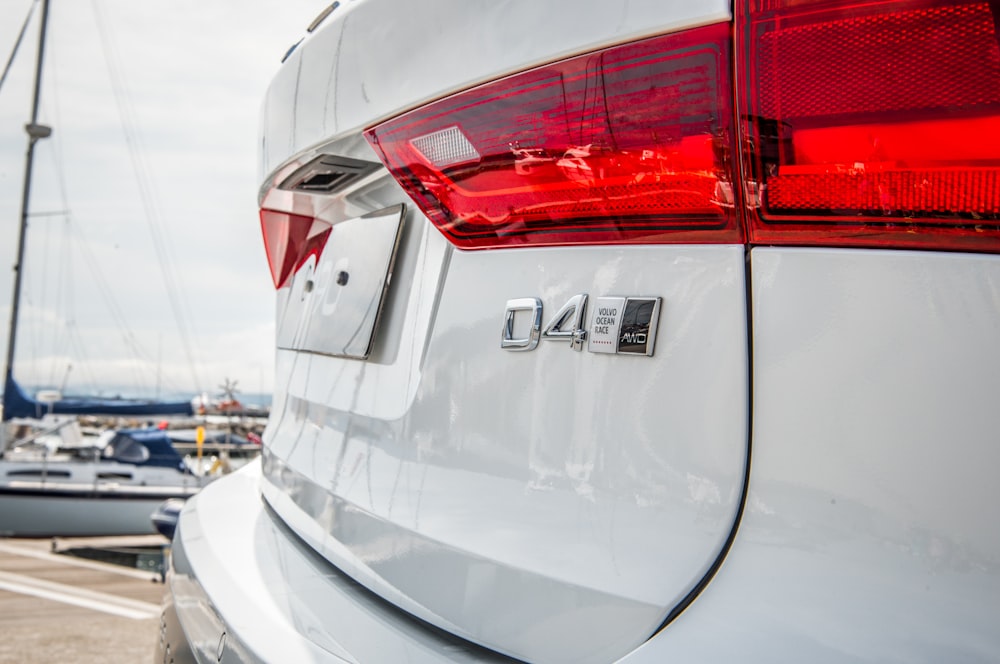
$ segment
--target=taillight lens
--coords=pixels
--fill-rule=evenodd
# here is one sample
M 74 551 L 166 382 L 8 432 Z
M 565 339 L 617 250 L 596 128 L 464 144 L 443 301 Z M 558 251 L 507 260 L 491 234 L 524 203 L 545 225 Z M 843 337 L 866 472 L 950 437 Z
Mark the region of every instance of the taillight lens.
M 1000 251 L 1000 48 L 996 2 L 840 2 L 797 0 L 752 0 L 749 10 L 737 2 L 737 63 L 740 73 L 739 104 L 749 138 L 743 145 L 752 242 L 780 244 L 830 244 Z
M 260 217 L 266 253 L 275 288 L 281 288 L 288 284 L 297 269 L 303 265 L 310 256 L 319 256 L 330 233 L 330 224 L 309 217 L 261 208 Z
M 365 134 L 387 167 L 434 224 L 457 246 L 470 249 L 517 245 L 662 242 L 743 242 L 743 234 L 736 215 L 733 186 L 729 25 L 719 24 L 607 49 L 525 72 L 454 95 L 378 125 Z

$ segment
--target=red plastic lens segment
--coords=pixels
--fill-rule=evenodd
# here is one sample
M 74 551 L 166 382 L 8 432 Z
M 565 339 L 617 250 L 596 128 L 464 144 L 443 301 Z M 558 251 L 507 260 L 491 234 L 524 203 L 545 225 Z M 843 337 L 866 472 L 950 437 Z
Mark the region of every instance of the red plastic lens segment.
M 368 129 L 366 136 L 390 171 L 434 224 L 458 247 L 473 249 L 527 244 L 535 245 L 660 242 L 743 242 L 733 197 L 730 59 L 730 33 L 728 24 L 718 24 L 603 50 L 532 70 L 462 92 Z
M 260 217 L 265 249 L 275 288 L 279 289 L 287 285 L 297 269 L 303 265 L 310 256 L 319 256 L 330 233 L 330 225 L 316 220 L 310 217 L 265 209 L 260 209 Z
M 748 13 L 737 2 L 738 66 L 746 79 L 738 103 L 745 117 L 744 167 L 751 206 L 751 239 L 753 243 L 824 244 L 1000 251 L 1000 44 L 995 2 L 804 2 L 800 0 L 756 0 Z

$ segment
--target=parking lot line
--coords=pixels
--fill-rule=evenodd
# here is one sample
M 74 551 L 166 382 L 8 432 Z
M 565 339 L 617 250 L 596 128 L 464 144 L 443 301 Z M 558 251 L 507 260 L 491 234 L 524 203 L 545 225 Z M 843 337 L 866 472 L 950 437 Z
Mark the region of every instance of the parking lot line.
M 156 604 L 118 597 L 110 594 L 73 587 L 68 585 L 45 581 L 24 575 L 0 571 L 0 590 L 33 596 L 136 620 L 148 619 L 159 615 L 160 609 Z

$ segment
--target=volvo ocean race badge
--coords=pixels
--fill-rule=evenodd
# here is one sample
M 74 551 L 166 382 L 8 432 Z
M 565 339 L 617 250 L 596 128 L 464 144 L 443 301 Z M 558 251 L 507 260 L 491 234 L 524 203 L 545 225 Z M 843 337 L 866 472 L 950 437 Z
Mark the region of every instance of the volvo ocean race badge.
M 616 354 L 618 347 L 618 335 L 625 306 L 626 298 L 620 297 L 600 297 L 594 299 L 591 318 L 588 345 L 588 351 L 595 353 L 601 353 Z
M 588 351 L 595 353 L 637 355 L 652 356 L 654 348 L 661 301 L 660 297 L 599 297 L 594 299 L 592 310 L 588 340 Z

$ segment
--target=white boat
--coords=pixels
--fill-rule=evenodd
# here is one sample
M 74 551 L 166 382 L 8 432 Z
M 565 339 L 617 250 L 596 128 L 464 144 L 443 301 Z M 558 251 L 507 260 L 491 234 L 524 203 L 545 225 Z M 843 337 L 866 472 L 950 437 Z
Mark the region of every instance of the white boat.
M 165 501 L 172 498 L 187 499 L 211 479 L 195 475 L 171 444 L 166 432 L 158 429 L 129 429 L 113 431 L 88 439 L 81 435 L 75 419 L 42 420 L 49 425 L 5 452 L 0 460 L 0 536 L 38 537 L 51 536 L 98 536 L 148 534 L 157 532 L 150 516 Z

